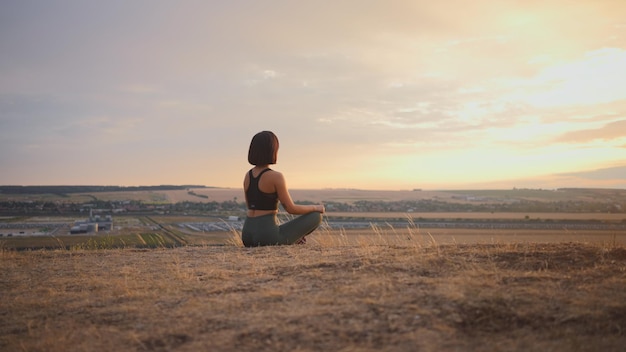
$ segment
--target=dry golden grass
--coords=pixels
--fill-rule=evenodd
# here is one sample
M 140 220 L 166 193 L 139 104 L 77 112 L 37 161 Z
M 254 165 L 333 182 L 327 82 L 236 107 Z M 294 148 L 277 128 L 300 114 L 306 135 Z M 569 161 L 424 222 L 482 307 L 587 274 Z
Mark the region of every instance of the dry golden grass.
M 0 350 L 13 351 L 399 351 L 432 351 L 489 350 L 512 351 L 621 351 L 626 342 L 626 249 L 622 246 L 577 243 L 441 244 L 427 233 L 389 233 L 374 227 L 367 236 L 324 229 L 311 236 L 308 245 L 253 248 L 242 248 L 236 231 L 227 245 L 145 250 L 126 250 L 0 252 Z

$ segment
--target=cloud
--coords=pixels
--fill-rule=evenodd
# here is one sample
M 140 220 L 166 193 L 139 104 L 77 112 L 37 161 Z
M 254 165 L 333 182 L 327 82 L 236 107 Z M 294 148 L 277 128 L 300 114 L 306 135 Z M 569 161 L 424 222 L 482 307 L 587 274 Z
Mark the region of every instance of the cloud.
M 626 119 L 620 120 L 608 123 L 601 127 L 582 130 L 578 130 L 566 133 L 557 139 L 558 142 L 571 143 L 585 143 L 597 140 L 601 140 L 606 141 L 625 138 L 626 134 Z
M 558 176 L 572 176 L 592 180 L 626 180 L 626 166 L 614 166 L 616 167 L 611 167 L 593 170 L 577 172 L 565 173 L 558 174 Z

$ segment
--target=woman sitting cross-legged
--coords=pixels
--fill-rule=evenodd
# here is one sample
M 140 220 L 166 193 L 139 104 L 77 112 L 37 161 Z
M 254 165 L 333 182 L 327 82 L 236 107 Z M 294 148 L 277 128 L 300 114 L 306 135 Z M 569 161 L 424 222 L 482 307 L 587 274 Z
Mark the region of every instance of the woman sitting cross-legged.
M 275 134 L 269 131 L 262 131 L 253 137 L 249 149 L 248 160 L 254 167 L 247 172 L 244 179 L 244 188 L 247 207 L 247 216 L 242 229 L 242 242 L 247 247 L 274 245 L 287 245 L 305 242 L 304 237 L 314 231 L 320 224 L 325 210 L 323 205 L 298 205 L 294 203 L 287 189 L 285 178 L 280 172 L 270 169 L 269 165 L 276 163 L 279 144 L 278 139 Z M 282 224 L 278 223 L 277 217 L 279 201 L 288 213 L 301 216 Z

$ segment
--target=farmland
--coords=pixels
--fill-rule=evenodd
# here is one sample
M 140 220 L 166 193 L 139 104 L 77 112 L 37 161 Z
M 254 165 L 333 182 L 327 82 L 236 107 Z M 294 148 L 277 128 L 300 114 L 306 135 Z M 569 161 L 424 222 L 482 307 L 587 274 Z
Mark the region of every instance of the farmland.
M 547 202 L 556 201 L 592 202 L 599 201 L 619 202 L 626 200 L 626 190 L 620 189 L 563 189 L 553 190 L 531 189 L 493 190 L 372 190 L 346 189 L 291 189 L 291 194 L 294 200 L 317 202 L 342 202 L 353 203 L 360 200 L 375 201 L 411 201 L 429 199 L 435 199 L 449 202 L 466 203 L 479 203 L 528 200 L 534 200 Z M 68 189 L 61 187 L 56 191 L 52 185 L 49 189 L 43 189 L 48 193 L 32 193 L 3 191 L 0 185 L 0 201 L 42 200 L 56 202 L 79 202 L 99 199 L 109 201 L 137 201 L 161 203 L 173 203 L 186 201 L 195 202 L 227 201 L 235 199 L 244 200 L 243 190 L 238 188 L 200 187 L 196 186 L 182 187 L 154 187 L 146 189 L 141 188 L 129 190 L 122 188 L 115 191 L 94 187 L 90 192 L 78 187 L 75 192 L 67 193 Z
M 526 238 L 545 241 L 550 239 L 608 241 L 622 243 L 626 228 L 626 213 L 620 210 L 626 206 L 626 193 L 622 190 L 576 190 L 438 191 L 372 191 L 342 189 L 338 190 L 292 190 L 292 197 L 302 204 L 323 201 L 326 205 L 325 224 L 330 230 L 369 233 L 374 228 L 393 233 L 410 228 L 428 233 L 443 242 L 488 239 L 509 242 Z M 78 187 L 79 193 L 65 193 L 73 187 L 63 187 L 52 193 L 42 194 L 14 193 L 0 194 L 0 241 L 0 245 L 6 249 L 131 247 L 136 248 L 170 247 L 188 244 L 223 244 L 231 234 L 241 229 L 241 220 L 233 222 L 228 218 L 245 218 L 245 206 L 241 189 L 164 187 L 111 191 L 107 189 Z M 108 231 L 85 235 L 68 235 L 70 225 L 95 210 L 99 214 L 114 214 L 114 228 Z M 475 237 L 477 231 L 483 231 L 479 237 Z
M 625 225 L 620 214 L 570 214 L 566 213 L 542 214 L 539 220 L 520 214 L 458 213 L 407 214 L 399 213 L 327 213 L 322 228 L 333 237 L 349 234 L 350 241 L 376 236 L 383 237 L 391 243 L 405 234 L 431 236 L 439 243 L 495 243 L 530 242 L 582 242 L 626 244 Z M 117 248 L 168 248 L 185 245 L 224 245 L 239 234 L 243 220 L 234 221 L 214 216 L 151 215 L 147 216 L 120 215 L 115 217 L 113 230 L 81 235 L 69 234 L 69 228 L 73 218 L 40 217 L 4 218 L 0 223 L 0 248 L 20 250 L 46 248 L 86 249 Z M 285 222 L 290 216 L 279 216 Z

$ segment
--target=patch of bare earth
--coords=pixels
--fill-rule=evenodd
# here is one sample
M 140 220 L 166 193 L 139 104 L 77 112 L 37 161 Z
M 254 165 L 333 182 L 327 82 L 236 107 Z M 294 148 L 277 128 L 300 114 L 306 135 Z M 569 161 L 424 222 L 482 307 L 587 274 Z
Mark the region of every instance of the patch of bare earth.
M 462 351 L 467 350 L 536 351 L 621 351 L 626 344 L 626 248 L 580 244 L 432 245 L 348 245 L 326 246 L 315 244 L 247 249 L 234 246 L 138 250 L 0 252 L 0 351 L 264 351 L 356 351 Z

